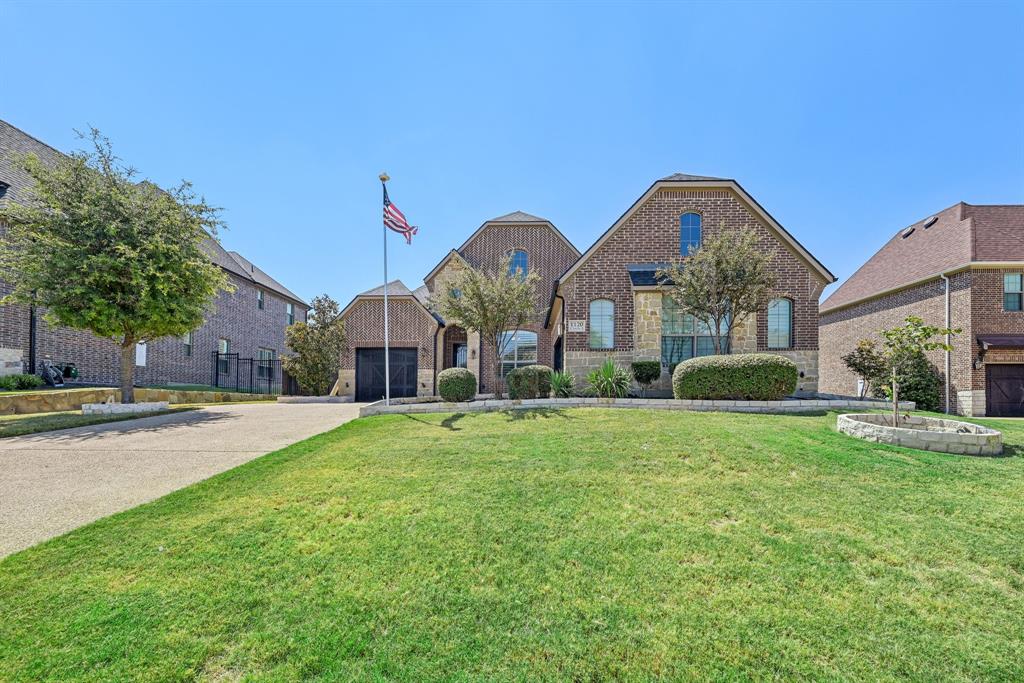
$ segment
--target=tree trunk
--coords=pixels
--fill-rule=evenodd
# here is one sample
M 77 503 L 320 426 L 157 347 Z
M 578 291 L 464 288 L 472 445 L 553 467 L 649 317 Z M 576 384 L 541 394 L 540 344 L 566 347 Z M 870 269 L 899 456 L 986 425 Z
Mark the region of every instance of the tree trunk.
M 127 340 L 122 344 L 121 351 L 120 386 L 122 403 L 134 403 L 134 379 L 135 357 L 135 342 Z
M 899 385 L 896 378 L 895 372 L 892 373 L 892 391 L 893 413 L 893 426 L 898 428 L 899 416 L 899 403 L 898 401 L 899 397 L 898 393 L 899 389 Z

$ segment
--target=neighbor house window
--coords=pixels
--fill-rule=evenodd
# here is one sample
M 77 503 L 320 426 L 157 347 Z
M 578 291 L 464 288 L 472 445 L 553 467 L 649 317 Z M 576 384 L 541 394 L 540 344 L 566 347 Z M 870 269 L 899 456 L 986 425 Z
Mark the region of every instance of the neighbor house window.
M 186 332 L 182 337 L 182 341 L 183 345 L 184 355 L 188 357 L 192 355 L 193 347 L 193 332 Z
M 680 218 L 680 252 L 682 256 L 687 256 L 691 250 L 699 247 L 701 243 L 702 219 L 700 214 L 690 212 L 683 214 Z
M 462 297 L 462 293 L 461 289 L 457 288 L 453 288 L 449 290 L 450 298 L 459 299 Z
M 695 320 L 692 315 L 686 313 L 674 298 L 666 294 L 662 298 L 661 333 L 662 355 L 662 364 L 670 369 L 685 359 L 714 354 L 714 341 L 709 328 L 705 325 Z M 728 339 L 723 339 L 725 346 L 723 352 L 728 352 Z M 723 320 L 722 331 L 728 328 Z
M 594 349 L 609 349 L 614 347 L 614 304 L 611 300 L 599 299 L 589 302 L 589 348 Z
M 1024 310 L 1024 275 L 1017 273 L 1008 273 L 1004 275 L 1004 310 L 1009 311 L 1020 311 Z
M 257 354 L 257 378 L 263 380 L 272 380 L 274 376 L 274 362 L 276 357 L 276 353 L 273 349 L 259 348 Z
M 291 303 L 286 303 L 287 325 L 291 325 L 295 323 L 294 305 Z
M 792 347 L 792 300 L 782 298 L 772 300 L 769 304 L 767 314 L 767 344 L 769 349 L 787 349 Z
M 230 348 L 229 340 L 222 338 L 218 339 L 218 372 L 221 374 L 227 374 L 229 371 L 229 360 L 228 356 Z
M 264 290 L 257 290 L 257 305 L 260 310 L 264 309 Z
M 533 332 L 523 331 L 508 332 L 503 333 L 502 342 L 504 349 L 501 359 L 501 376 L 505 377 L 510 371 L 518 367 L 536 364 L 537 360 L 537 334 Z
M 528 273 L 528 257 L 526 251 L 518 250 L 511 253 L 509 269 L 509 275 L 518 275 L 519 278 L 525 278 Z

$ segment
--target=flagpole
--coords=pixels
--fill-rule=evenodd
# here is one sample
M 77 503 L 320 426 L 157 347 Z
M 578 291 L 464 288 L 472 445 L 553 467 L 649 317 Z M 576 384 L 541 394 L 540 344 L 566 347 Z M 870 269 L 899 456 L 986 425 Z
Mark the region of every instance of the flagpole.
M 384 241 L 384 288 L 383 292 L 384 318 L 384 344 L 385 366 L 385 405 L 390 406 L 390 378 L 389 345 L 388 302 L 388 291 L 387 228 L 382 222 L 382 226 Z M 382 183 L 383 192 L 386 194 L 386 183 L 390 177 L 385 173 L 381 173 L 379 177 Z

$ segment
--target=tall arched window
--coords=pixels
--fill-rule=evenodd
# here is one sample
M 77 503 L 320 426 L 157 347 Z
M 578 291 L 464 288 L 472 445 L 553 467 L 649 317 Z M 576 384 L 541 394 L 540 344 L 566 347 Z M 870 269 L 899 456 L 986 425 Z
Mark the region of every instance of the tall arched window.
M 683 214 L 680 218 L 680 252 L 682 256 L 687 256 L 691 250 L 699 247 L 701 243 L 702 219 L 700 214 L 691 212 Z
M 614 304 L 611 300 L 603 299 L 590 301 L 589 310 L 589 348 L 594 349 L 610 349 L 614 347 Z
M 769 303 L 767 315 L 767 344 L 769 349 L 787 349 L 792 347 L 792 300 L 783 298 L 773 300 Z
M 509 274 L 512 275 L 516 275 L 518 270 L 518 276 L 521 278 L 525 278 L 528 273 L 528 257 L 526 252 L 522 250 L 517 250 L 512 252 L 510 257 Z

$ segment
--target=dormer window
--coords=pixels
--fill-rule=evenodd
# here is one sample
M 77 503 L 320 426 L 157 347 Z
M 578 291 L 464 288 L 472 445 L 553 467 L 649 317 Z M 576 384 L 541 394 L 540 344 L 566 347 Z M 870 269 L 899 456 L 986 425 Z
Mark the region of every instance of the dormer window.
M 691 251 L 696 249 L 700 246 L 702 237 L 702 221 L 701 214 L 690 212 L 683 214 L 680 218 L 680 252 L 681 256 L 688 256 Z
M 528 257 L 526 252 L 522 250 L 515 250 L 510 256 L 509 275 L 518 275 L 519 279 L 524 279 L 528 273 Z

